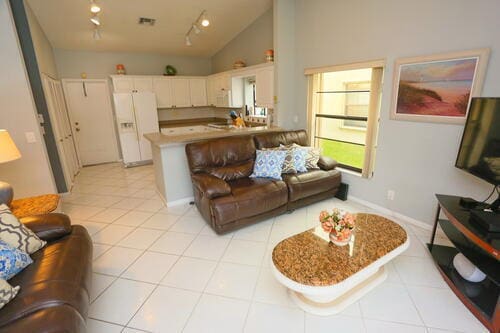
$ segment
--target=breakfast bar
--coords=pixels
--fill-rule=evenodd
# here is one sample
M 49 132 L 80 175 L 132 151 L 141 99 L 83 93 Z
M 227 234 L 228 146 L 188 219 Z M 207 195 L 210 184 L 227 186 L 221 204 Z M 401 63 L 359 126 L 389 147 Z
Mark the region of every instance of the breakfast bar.
M 152 150 L 156 187 L 162 199 L 166 202 L 167 206 L 172 206 L 189 202 L 193 200 L 193 193 L 188 164 L 185 152 L 185 148 L 186 144 L 203 140 L 270 132 L 280 131 L 281 128 L 274 126 L 264 126 L 240 128 L 236 128 L 230 126 L 219 128 L 196 124 L 191 126 L 161 128 L 161 132 L 157 133 L 148 133 L 143 136 L 150 141 Z

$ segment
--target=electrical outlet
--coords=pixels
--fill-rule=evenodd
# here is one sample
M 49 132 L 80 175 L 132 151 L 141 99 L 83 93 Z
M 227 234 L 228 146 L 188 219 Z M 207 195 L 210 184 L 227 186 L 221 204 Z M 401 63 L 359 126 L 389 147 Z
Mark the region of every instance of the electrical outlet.
M 388 190 L 387 195 L 387 199 L 393 201 L 395 197 L 395 191 L 393 190 Z

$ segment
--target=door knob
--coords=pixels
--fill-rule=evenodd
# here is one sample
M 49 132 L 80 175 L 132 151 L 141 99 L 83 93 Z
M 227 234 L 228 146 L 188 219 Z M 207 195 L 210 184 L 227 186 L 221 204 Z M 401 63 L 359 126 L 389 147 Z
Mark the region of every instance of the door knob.
M 78 126 L 80 124 L 77 122 L 75 122 L 75 125 Z
M 76 128 L 76 131 L 79 132 L 81 130 L 78 128 Z

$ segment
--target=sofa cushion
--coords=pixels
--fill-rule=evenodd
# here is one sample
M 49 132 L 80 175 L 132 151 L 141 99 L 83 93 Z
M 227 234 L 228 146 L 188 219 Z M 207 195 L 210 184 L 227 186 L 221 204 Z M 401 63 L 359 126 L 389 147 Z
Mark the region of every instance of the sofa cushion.
M 24 269 L 27 266 L 32 263 L 32 260 L 28 254 L 9 245 L 2 240 L 0 240 L 0 279 L 8 280 Z
M 186 145 L 186 153 L 190 170 L 194 174 L 203 172 L 213 175 L 226 181 L 248 177 L 251 173 L 253 168 L 253 161 L 255 158 L 255 145 L 252 136 L 243 136 L 239 137 L 230 137 L 207 141 L 193 143 Z
M 255 145 L 256 149 L 279 147 L 281 145 L 290 145 L 294 143 L 303 146 L 309 145 L 309 142 L 306 130 L 298 130 L 296 131 L 291 131 L 275 132 L 260 134 L 254 136 Z
M 270 178 L 278 180 L 282 179 L 281 177 L 283 165 L 287 154 L 287 150 L 257 150 L 256 155 L 256 160 L 254 165 L 254 169 L 249 178 Z
M 17 294 L 20 288 L 19 286 L 13 287 L 5 280 L 4 279 L 0 279 L 0 309 L 3 307 L 14 298 Z
M 92 244 L 86 229 L 77 225 L 72 227 L 71 234 L 49 244 L 42 249 L 32 254 L 33 263 L 9 281 L 13 285 L 19 285 L 21 288 L 17 296 L 0 311 L 0 327 L 15 320 L 48 307 L 66 304 L 76 309 L 83 317 L 87 316 L 92 262 Z
M 283 175 L 283 179 L 286 183 L 288 187 L 289 197 L 289 201 L 294 201 L 311 196 L 337 188 L 340 184 L 341 179 L 341 175 L 339 171 L 335 170 L 323 171 L 325 170 L 312 170 L 306 173 L 290 175 Z
M 231 189 L 231 194 L 226 196 L 213 199 L 210 203 L 210 209 L 216 224 L 226 224 L 241 219 L 261 214 L 287 204 L 288 196 L 286 184 L 282 181 L 273 180 L 262 178 L 244 178 L 228 182 Z
M 33 232 L 21 223 L 16 216 L 14 216 L 7 205 L 3 204 L 0 207 L 0 238 L 8 244 L 22 251 L 30 254 L 45 246 L 46 242 L 42 240 Z

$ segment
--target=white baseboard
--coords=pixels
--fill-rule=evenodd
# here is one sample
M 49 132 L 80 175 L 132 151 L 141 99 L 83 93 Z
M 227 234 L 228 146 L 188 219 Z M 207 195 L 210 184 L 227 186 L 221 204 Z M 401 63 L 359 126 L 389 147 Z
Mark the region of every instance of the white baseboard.
M 187 197 L 189 198 L 178 199 L 180 200 L 168 201 L 166 203 L 167 207 L 171 207 L 185 204 L 189 204 L 190 202 L 194 201 L 194 197 Z
M 348 199 L 378 211 L 382 213 L 399 219 L 403 221 L 414 225 L 421 228 L 428 230 L 432 230 L 432 226 L 427 223 L 418 220 L 402 214 L 389 209 L 384 207 L 354 196 L 348 195 Z

